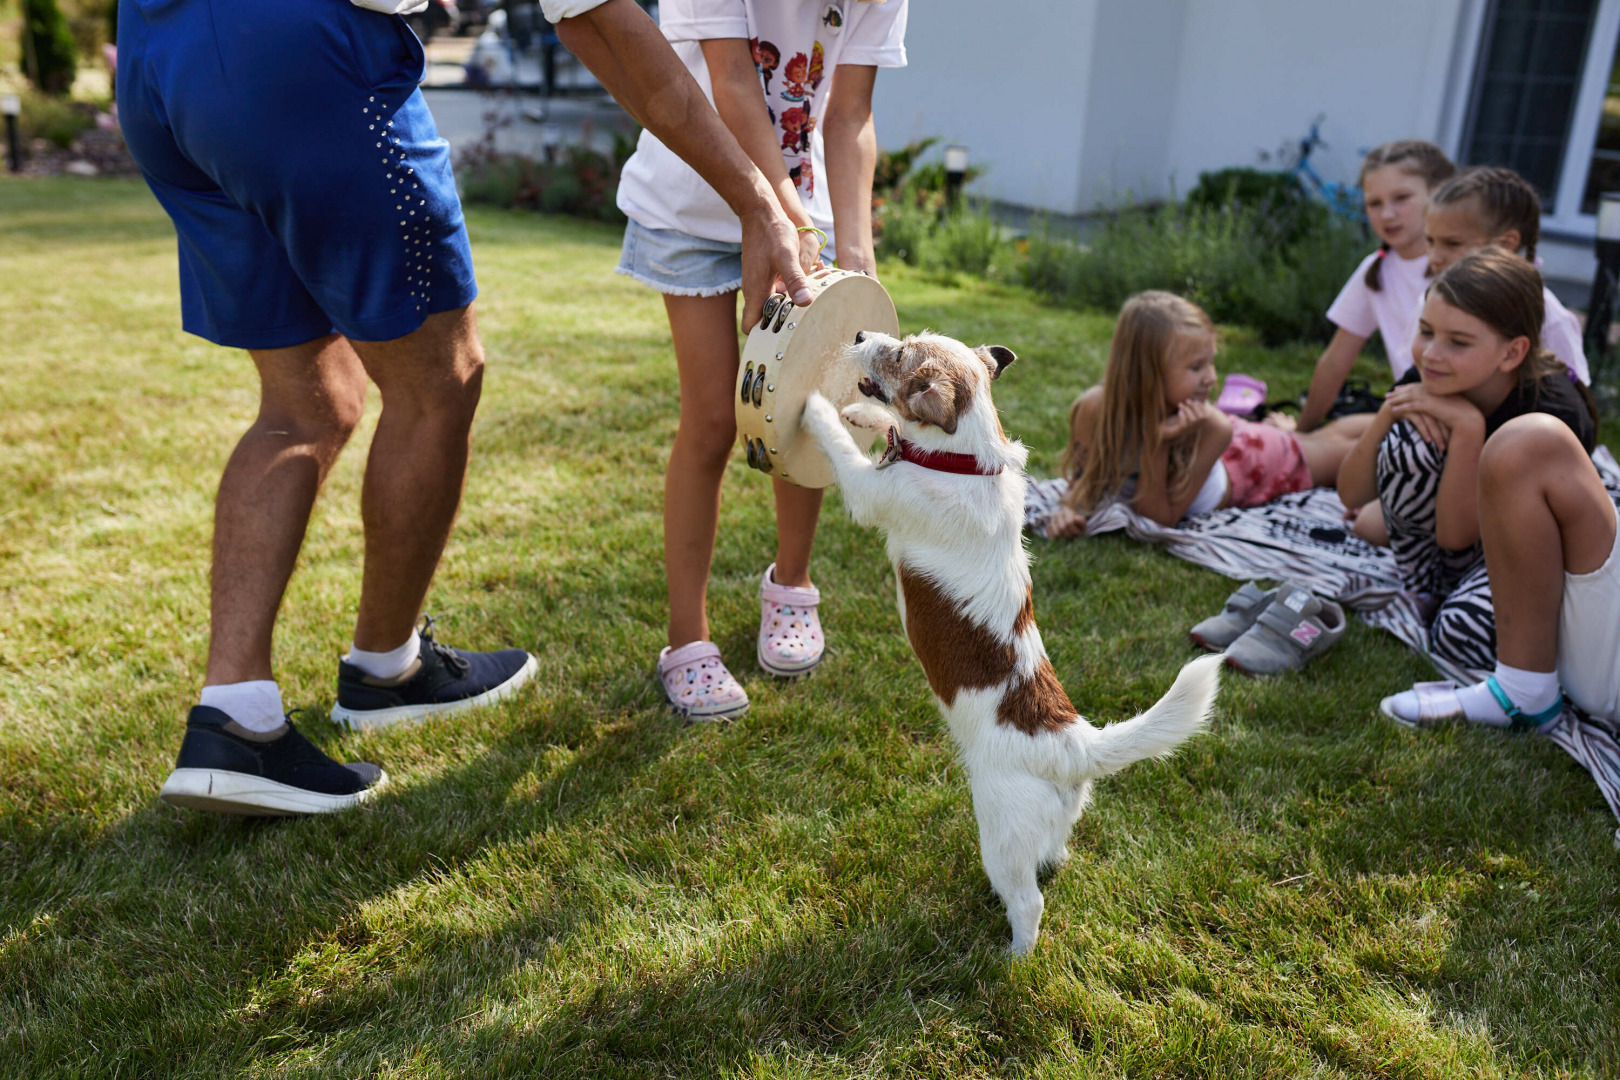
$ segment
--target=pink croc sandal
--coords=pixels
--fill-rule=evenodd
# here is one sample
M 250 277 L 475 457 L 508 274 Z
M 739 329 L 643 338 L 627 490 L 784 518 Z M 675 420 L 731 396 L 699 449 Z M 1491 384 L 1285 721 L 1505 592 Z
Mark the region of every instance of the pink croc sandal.
M 747 693 L 721 661 L 719 649 L 710 641 L 696 641 L 678 648 L 664 648 L 659 656 L 658 673 L 663 683 L 670 706 L 677 715 L 694 720 L 715 720 L 738 717 L 747 711 L 749 703 Z
M 774 582 L 774 562 L 764 573 L 761 584 L 762 615 L 756 656 L 761 667 L 772 675 L 790 679 L 806 675 L 822 661 L 825 650 L 825 640 L 816 610 L 820 597 L 817 588 L 784 586 Z

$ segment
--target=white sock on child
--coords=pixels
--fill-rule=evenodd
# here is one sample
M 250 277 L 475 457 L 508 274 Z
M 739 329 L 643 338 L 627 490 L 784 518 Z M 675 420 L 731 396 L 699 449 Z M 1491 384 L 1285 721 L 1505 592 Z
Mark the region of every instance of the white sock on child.
M 1509 700 L 1526 716 L 1538 714 L 1552 706 L 1559 696 L 1559 682 L 1556 672 L 1534 672 L 1516 668 L 1498 662 L 1495 672 L 1496 681 Z M 1484 681 L 1457 691 L 1465 714 L 1471 722 L 1507 727 L 1509 718 Z
M 347 655 L 343 657 L 344 661 L 358 667 L 372 677 L 381 680 L 393 680 L 404 674 L 419 657 L 420 637 L 414 630 L 407 641 L 396 649 L 385 652 L 368 652 L 353 646 Z
M 201 692 L 199 704 L 223 711 L 242 727 L 255 732 L 263 733 L 273 731 L 285 723 L 282 700 L 278 684 L 272 680 L 257 680 L 230 684 L 206 686 Z

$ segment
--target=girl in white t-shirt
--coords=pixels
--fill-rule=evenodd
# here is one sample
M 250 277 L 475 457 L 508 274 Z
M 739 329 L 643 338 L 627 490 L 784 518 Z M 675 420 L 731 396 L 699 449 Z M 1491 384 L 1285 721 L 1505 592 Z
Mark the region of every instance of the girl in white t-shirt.
M 845 270 L 875 271 L 870 198 L 877 151 L 870 98 L 878 67 L 904 67 L 905 0 L 662 0 L 660 27 L 740 143 L 777 192 L 784 211 L 800 228 L 805 269 L 828 257 Z M 663 292 L 680 377 L 680 421 L 665 477 L 665 559 L 670 609 L 668 645 L 659 655 L 658 672 L 674 711 L 697 720 L 740 715 L 749 706 L 746 692 L 725 666 L 708 630 L 706 593 L 717 530 L 721 484 L 736 437 L 732 395 L 739 358 L 736 294 L 741 282 L 741 224 L 717 193 L 648 131 L 623 171 L 616 202 L 629 218 L 618 271 Z M 823 493 L 773 479 L 777 516 L 777 558 L 763 573 L 757 659 L 766 672 L 783 677 L 801 676 L 821 662 L 825 645 L 808 566 Z
M 1438 146 L 1422 140 L 1402 140 L 1375 147 L 1364 159 L 1359 178 L 1368 219 L 1381 245 L 1359 265 L 1326 314 L 1338 329 L 1318 362 L 1297 429 L 1310 432 L 1323 423 L 1360 351 L 1376 329 L 1381 335 L 1395 381 L 1412 367 L 1411 348 L 1429 268 L 1424 228 L 1425 214 L 1432 192 L 1455 173 L 1455 166 Z
M 1435 277 L 1464 256 L 1489 246 L 1499 247 L 1535 263 L 1541 219 L 1540 199 L 1533 186 L 1514 170 L 1501 167 L 1472 167 L 1447 181 L 1434 192 L 1424 221 L 1430 273 Z M 1545 316 L 1540 339 L 1543 347 L 1557 357 L 1580 383 L 1588 386 L 1590 379 L 1579 320 L 1543 285 Z

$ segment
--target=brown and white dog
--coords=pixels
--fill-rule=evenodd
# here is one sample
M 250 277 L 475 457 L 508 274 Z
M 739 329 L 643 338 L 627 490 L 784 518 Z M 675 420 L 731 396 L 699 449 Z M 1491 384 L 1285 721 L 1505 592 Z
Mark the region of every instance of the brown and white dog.
M 1143 758 L 1166 755 L 1207 722 L 1218 687 L 1221 656 L 1202 657 L 1185 666 L 1164 698 L 1132 720 L 1097 729 L 1078 715 L 1056 677 L 1033 617 L 1029 563 L 1022 536 L 1027 450 L 1006 437 L 991 399 L 990 383 L 1016 356 L 998 345 L 973 348 L 931 332 L 900 340 L 871 332 L 858 335 L 850 353 L 864 373 L 860 389 L 870 400 L 845 407 L 844 416 L 857 426 L 889 431 L 889 453 L 875 463 L 850 438 L 831 403 L 816 393 L 807 402 L 803 422 L 830 458 L 854 520 L 883 529 L 897 578 L 897 600 L 903 624 L 961 755 L 970 781 L 985 871 L 1008 911 L 1014 953 L 1028 953 L 1037 939 L 1044 904 L 1036 872 L 1068 858 L 1067 841 L 1090 796 L 1090 782 Z

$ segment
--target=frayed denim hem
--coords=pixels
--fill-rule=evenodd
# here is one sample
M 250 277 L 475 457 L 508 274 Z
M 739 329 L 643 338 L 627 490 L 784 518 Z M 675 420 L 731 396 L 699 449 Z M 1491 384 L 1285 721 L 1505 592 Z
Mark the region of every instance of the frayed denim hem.
M 740 291 L 742 282 L 740 277 L 733 282 L 719 286 L 703 287 L 684 287 L 671 285 L 643 275 L 620 264 L 614 268 L 614 273 L 629 277 L 666 295 L 697 297 L 710 297 L 723 295 L 727 293 Z

